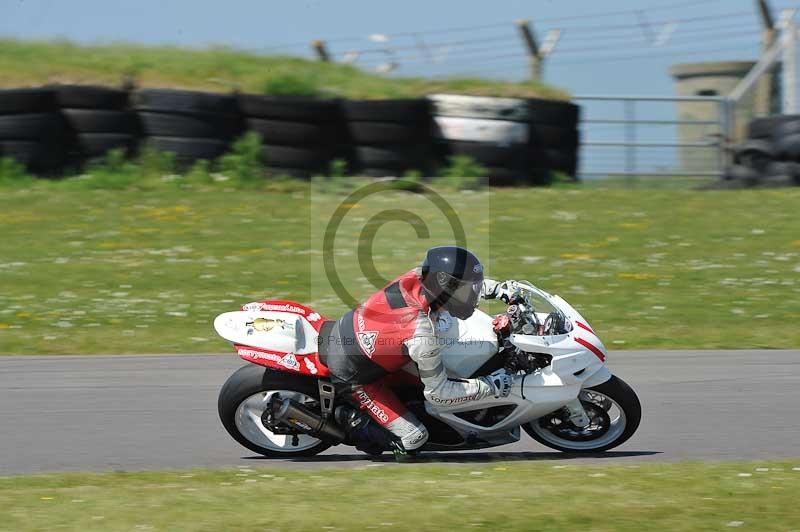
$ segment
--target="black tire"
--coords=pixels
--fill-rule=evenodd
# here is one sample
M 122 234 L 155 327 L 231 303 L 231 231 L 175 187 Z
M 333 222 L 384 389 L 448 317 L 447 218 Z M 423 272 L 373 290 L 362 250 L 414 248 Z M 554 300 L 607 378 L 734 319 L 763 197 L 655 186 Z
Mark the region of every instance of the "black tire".
M 63 133 L 64 127 L 64 121 L 60 114 L 56 113 L 30 113 L 28 114 L 0 115 L 0 139 L 11 140 L 36 140 L 52 138 Z
M 541 124 L 559 126 L 565 128 L 572 129 L 576 128 L 579 120 L 580 108 L 578 105 L 568 102 L 552 100 L 528 99 L 528 122 L 534 124 Z
M 248 117 L 266 118 L 270 119 L 316 123 L 341 121 L 341 110 L 339 101 L 309 98 L 253 95 L 249 94 L 239 94 L 237 103 L 240 113 Z
M 550 169 L 532 167 L 524 168 L 486 167 L 487 173 L 485 178 L 489 186 L 505 187 L 518 186 L 542 186 L 549 185 L 552 181 L 552 175 Z
M 268 166 L 264 168 L 268 175 L 278 177 L 289 177 L 303 179 L 307 179 L 323 171 L 321 170 L 317 171 L 306 168 L 294 168 L 286 167 Z
M 193 138 L 231 139 L 238 135 L 241 131 L 241 126 L 238 115 L 215 113 L 208 112 L 176 113 L 141 111 L 137 113 L 142 132 L 147 136 L 182 137 Z
M 368 122 L 352 121 L 347 124 L 350 137 L 355 144 L 368 145 L 419 143 L 431 142 L 431 130 L 428 124 L 404 124 L 388 122 Z
M 401 170 L 408 169 L 417 169 L 422 171 L 428 168 L 432 162 L 432 154 L 428 145 L 397 145 L 380 147 L 366 146 L 355 146 L 356 158 L 361 168 L 377 168 Z
M 33 113 L 47 112 L 56 110 L 55 93 L 49 89 L 36 88 L 38 89 L 20 89 L 0 90 L 0 114 L 10 114 Z
M 139 110 L 169 112 L 207 112 L 227 114 L 237 114 L 236 98 L 231 95 L 194 91 L 163 89 L 143 89 L 134 92 L 132 97 L 135 107 Z
M 800 162 L 800 134 L 793 134 L 778 139 L 775 143 L 775 150 L 779 159 L 785 161 Z M 745 159 L 749 155 L 751 159 L 755 156 L 759 156 L 762 158 L 768 158 L 772 156 L 772 153 L 760 153 L 751 151 L 747 152 L 743 150 L 737 150 L 737 160 L 745 164 Z M 747 165 L 752 167 L 750 164 Z
M 361 121 L 394 122 L 399 123 L 425 123 L 430 121 L 431 113 L 430 102 L 426 99 L 397 99 L 393 100 L 348 100 L 341 102 L 345 118 L 348 122 Z
M 264 119 L 256 118 L 247 118 L 246 123 L 246 128 L 257 133 L 261 136 L 263 143 L 268 144 L 309 145 L 330 143 L 335 137 L 336 127 L 328 123 L 319 123 Z
M 524 145 L 519 144 L 509 145 L 501 145 L 490 143 L 463 141 L 448 141 L 447 146 L 448 150 L 451 155 L 464 155 L 472 157 L 477 162 L 486 166 L 512 168 L 517 168 L 521 169 L 528 166 L 530 148 Z
M 786 136 L 791 135 L 800 134 L 800 118 L 793 119 L 789 118 L 778 123 L 773 133 L 773 139 L 779 139 Z
M 214 159 L 224 154 L 228 149 L 229 143 L 224 141 L 211 139 L 172 137 L 145 137 L 143 141 L 157 150 L 160 151 L 173 153 L 179 162 L 191 162 L 197 160 L 203 159 L 207 160 Z
M 74 109 L 62 109 L 62 113 L 65 118 L 67 123 L 75 132 L 82 133 L 104 133 L 127 134 L 134 134 L 138 132 L 137 121 L 136 115 L 132 112 L 128 111 L 97 109 Z
M 357 173 L 359 176 L 376 178 L 399 177 L 403 177 L 404 174 L 409 171 L 417 171 L 425 173 L 424 169 L 410 167 L 403 169 L 397 169 L 369 167 L 362 167 Z
M 128 134 L 104 133 L 85 133 L 77 135 L 77 141 L 78 149 L 81 155 L 86 158 L 90 158 L 101 157 L 111 150 L 118 149 L 123 149 L 129 156 L 135 152 L 138 138 L 136 136 Z
M 784 178 L 794 184 L 800 185 L 800 163 L 794 162 L 782 162 L 772 161 L 767 166 L 765 170 L 764 175 L 767 180 L 773 180 Z
M 747 135 L 749 139 L 768 139 L 773 138 L 780 125 L 786 122 L 791 122 L 800 121 L 800 115 L 781 115 L 777 116 L 758 118 L 753 120 L 749 123 Z
M 333 150 L 327 147 L 313 146 L 293 146 L 271 145 L 262 145 L 262 159 L 267 166 L 289 168 L 304 168 L 312 170 L 318 170 L 325 169 L 331 160 L 336 157 Z
M 626 425 L 622 433 L 611 442 L 601 447 L 584 450 L 564 447 L 543 439 L 527 424 L 523 425 L 524 430 L 536 441 L 548 447 L 565 452 L 574 453 L 599 453 L 617 447 L 629 439 L 636 432 L 641 420 L 641 404 L 634 390 L 621 379 L 613 375 L 610 380 L 588 389 L 597 391 L 614 400 L 625 413 Z
M 51 87 L 55 95 L 55 99 L 59 108 L 93 109 L 116 110 L 125 109 L 128 105 L 129 97 L 129 93 L 124 90 L 101 86 L 85 85 L 55 85 Z
M 577 129 L 543 124 L 529 124 L 530 145 L 547 148 L 554 148 L 563 150 L 570 149 L 575 149 L 579 144 L 579 133 Z
M 279 458 L 313 456 L 329 448 L 331 444 L 323 441 L 311 448 L 295 452 L 282 452 L 262 447 L 250 441 L 241 434 L 236 426 L 235 419 L 237 410 L 242 401 L 259 392 L 270 390 L 290 390 L 299 392 L 319 400 L 318 386 L 315 379 L 287 373 L 268 370 L 260 366 L 249 364 L 242 367 L 229 377 L 220 391 L 218 399 L 218 411 L 220 419 L 227 432 L 239 443 L 252 451 L 271 458 Z
M 730 167 L 725 175 L 725 179 L 741 183 L 742 185 L 747 187 L 754 186 L 760 181 L 762 174 L 758 171 L 752 168 L 742 165 L 737 164 Z
M 60 168 L 64 163 L 66 159 L 64 150 L 61 146 L 46 142 L 28 141 L 6 141 L 0 140 L 0 158 L 10 158 L 25 166 L 32 171 L 49 172 Z
M 487 172 L 485 177 L 483 178 L 489 186 L 501 187 L 524 186 L 529 184 L 528 176 L 524 171 L 517 169 L 512 169 L 501 167 L 486 167 Z
M 578 160 L 578 150 L 575 148 L 565 150 L 549 149 L 532 152 L 532 160 L 536 162 L 539 166 L 548 168 L 554 171 L 561 172 L 571 176 L 575 176 L 577 172 Z

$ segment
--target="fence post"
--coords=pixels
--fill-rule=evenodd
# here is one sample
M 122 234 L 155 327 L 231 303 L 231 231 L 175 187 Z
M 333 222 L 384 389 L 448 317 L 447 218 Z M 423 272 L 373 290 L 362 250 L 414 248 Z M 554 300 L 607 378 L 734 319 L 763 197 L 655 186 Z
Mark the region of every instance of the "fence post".
M 629 184 L 633 182 L 635 176 L 636 164 L 635 154 L 636 130 L 635 100 L 627 98 L 624 102 L 625 132 L 625 140 L 627 145 L 625 151 L 625 172 L 628 177 Z
M 541 79 L 542 71 L 542 57 L 533 32 L 530 27 L 530 22 L 527 20 L 518 20 L 516 22 L 524 43 L 526 49 L 528 53 L 531 71 L 531 79 L 537 81 Z
M 719 165 L 719 175 L 720 179 L 724 178 L 730 166 L 730 148 L 733 141 L 734 133 L 734 108 L 735 102 L 726 97 L 718 101 L 718 108 L 720 129 L 718 137 L 719 141 L 718 147 Z
M 330 62 L 330 57 L 325 44 L 323 40 L 316 39 L 311 42 L 312 48 L 317 55 L 318 59 L 324 62 Z
M 796 85 L 797 81 L 796 70 L 797 52 L 796 54 L 797 38 L 797 26 L 795 20 L 795 12 L 791 10 L 791 13 L 787 13 L 785 19 L 786 26 L 782 29 L 785 40 L 783 63 L 783 96 L 784 100 L 782 110 L 784 114 L 795 114 L 797 111 L 797 102 Z
M 757 116 L 765 116 L 770 114 L 770 100 L 771 100 L 774 75 L 769 69 L 765 72 L 757 84 L 754 101 L 754 114 Z M 774 21 L 767 0 L 757 0 L 758 8 L 763 28 L 762 45 L 762 54 L 767 52 L 775 42 L 776 32 Z

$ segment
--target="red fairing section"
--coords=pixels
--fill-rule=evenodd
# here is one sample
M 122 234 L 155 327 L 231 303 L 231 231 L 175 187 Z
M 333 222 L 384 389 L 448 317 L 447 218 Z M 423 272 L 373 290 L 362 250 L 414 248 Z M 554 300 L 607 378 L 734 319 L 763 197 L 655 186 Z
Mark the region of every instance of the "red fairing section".
M 239 356 L 246 361 L 273 369 L 316 377 L 326 377 L 330 375 L 328 368 L 321 363 L 316 352 L 303 355 L 292 353 L 288 353 L 243 345 L 235 344 L 234 346 Z M 294 301 L 282 300 L 266 300 L 258 302 L 261 308 L 254 308 L 252 303 L 243 306 L 241 310 L 257 311 L 255 310 L 288 312 L 300 315 L 318 332 L 327 318 L 308 307 Z
M 415 335 L 417 322 L 420 312 L 428 313 L 429 305 L 423 294 L 421 282 L 414 269 L 397 278 L 383 289 L 375 293 L 364 303 L 355 309 L 353 316 L 353 330 L 362 353 L 391 374 L 407 364 L 410 360 L 403 350 L 404 342 Z M 392 296 L 389 295 L 392 287 L 396 287 Z M 389 297 L 395 297 L 391 302 Z M 369 343 L 364 339 L 370 339 Z

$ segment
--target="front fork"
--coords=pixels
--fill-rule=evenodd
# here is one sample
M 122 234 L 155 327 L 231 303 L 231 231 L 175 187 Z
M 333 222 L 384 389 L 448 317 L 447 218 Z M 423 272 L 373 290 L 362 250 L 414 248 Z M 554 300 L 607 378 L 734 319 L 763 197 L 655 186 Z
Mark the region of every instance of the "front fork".
M 569 402 L 565 406 L 569 412 L 569 419 L 572 424 L 579 428 L 585 428 L 590 424 L 590 420 L 579 398 L 579 397 Z

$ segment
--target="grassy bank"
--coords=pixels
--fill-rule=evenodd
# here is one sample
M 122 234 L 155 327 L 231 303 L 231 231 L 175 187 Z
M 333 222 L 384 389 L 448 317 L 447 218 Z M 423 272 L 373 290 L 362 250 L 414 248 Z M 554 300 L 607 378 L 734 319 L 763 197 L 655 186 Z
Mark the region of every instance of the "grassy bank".
M 800 462 L 664 464 L 582 466 L 546 463 L 503 462 L 449 467 L 422 465 L 366 467 L 324 471 L 247 468 L 230 471 L 210 471 L 48 475 L 0 478 L 0 530 L 28 531 L 45 529 L 90 530 L 350 530 L 379 529 L 404 530 L 460 530 L 464 529 L 638 531 L 643 529 L 676 531 L 719 530 L 737 526 L 744 530 L 779 531 L 795 530 L 800 513 L 795 502 L 800 485 Z
M 85 190 L 80 181 L 0 188 L 0 354 L 202 352 L 227 350 L 227 344 L 215 336 L 210 323 L 215 315 L 261 297 L 288 298 L 306 302 L 332 317 L 346 310 L 323 273 L 322 235 L 331 212 L 345 197 L 332 188 L 293 184 L 294 190 L 238 189 L 222 183 L 181 185 L 179 180 L 140 190 Z M 485 260 L 490 276 L 529 280 L 566 298 L 586 316 L 610 348 L 790 348 L 800 346 L 800 328 L 785 326 L 775 335 L 777 325 L 797 323 L 800 316 L 800 236 L 796 216 L 800 203 L 800 190 L 740 191 L 620 190 L 490 190 L 442 193 L 464 225 L 470 246 Z M 407 223 L 390 222 L 377 229 L 371 252 L 378 274 L 387 279 L 416 265 L 427 247 L 452 239 L 452 230 L 431 205 L 420 207 L 419 217 L 432 228 L 428 238 L 419 238 Z M 374 289 L 356 259 L 361 232 L 374 213 L 427 202 L 397 190 L 358 204 L 338 232 L 334 257 L 342 283 L 355 298 L 363 298 Z
M 422 96 L 430 93 L 443 92 L 498 96 L 526 96 L 565 99 L 567 92 L 542 83 L 515 83 L 476 79 L 457 79 L 433 80 L 418 78 L 387 77 L 371 74 L 352 66 L 322 63 L 296 58 L 260 55 L 226 48 L 192 49 L 172 47 L 147 47 L 128 44 L 80 45 L 68 42 L 37 42 L 0 39 L 0 87 L 13 87 L 51 83 L 95 83 L 118 86 L 125 77 L 130 77 L 141 87 L 174 87 L 226 92 L 237 86 L 242 92 L 261 93 L 317 94 L 353 98 L 390 98 Z

